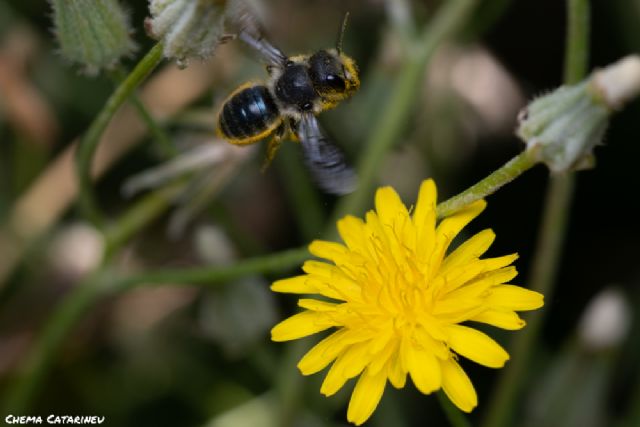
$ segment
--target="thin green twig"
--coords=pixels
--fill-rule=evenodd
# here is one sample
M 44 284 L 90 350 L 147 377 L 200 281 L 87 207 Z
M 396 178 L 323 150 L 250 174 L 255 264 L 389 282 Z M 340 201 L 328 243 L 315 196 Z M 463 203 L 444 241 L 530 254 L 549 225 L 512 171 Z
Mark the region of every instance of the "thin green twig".
M 539 237 L 529 281 L 531 288 L 544 294 L 547 301 L 550 299 L 562 248 L 574 182 L 573 175 L 561 175 L 550 180 Z M 482 426 L 486 427 L 501 427 L 509 425 L 515 411 L 522 387 L 527 376 L 529 366 L 532 359 L 531 355 L 542 325 L 543 311 L 527 318 L 527 328 L 516 336 L 512 344 L 510 361 L 500 377 L 488 409 L 487 417 Z
M 143 102 L 137 95 L 133 94 L 131 97 L 131 102 L 141 118 L 146 125 L 156 145 L 158 151 L 163 158 L 169 159 L 174 157 L 179 154 L 178 150 L 167 133 L 153 117 L 147 109 Z
M 160 125 L 153 117 L 137 94 L 135 92 L 130 95 L 130 101 L 140 117 L 147 127 L 152 138 L 160 154 L 166 159 L 170 159 L 178 154 L 178 150 L 172 142 L 170 137 Z M 125 67 L 118 67 L 111 73 L 111 77 L 114 82 L 119 85 L 125 80 L 128 74 L 124 68 Z
M 530 276 L 530 288 L 544 294 L 548 302 L 552 297 L 566 232 L 575 181 L 573 172 L 551 177 L 547 192 L 544 211 Z M 534 346 L 541 330 L 544 310 L 529 319 L 527 329 L 514 338 L 511 361 L 500 378 L 484 423 L 484 427 L 500 427 L 508 425 L 512 417 L 526 377 Z M 564 75 L 566 84 L 576 83 L 586 76 L 588 65 L 589 24 L 590 9 L 588 0 L 567 0 L 568 12 L 568 27 Z
M 530 151 L 524 150 L 523 152 L 509 161 L 499 169 L 461 193 L 437 205 L 437 214 L 439 219 L 448 216 L 465 206 L 473 202 L 481 199 L 495 192 L 503 186 L 512 181 L 524 172 L 535 165 L 537 161 Z
M 566 44 L 566 51 L 564 69 L 564 84 L 576 84 L 587 76 L 589 58 L 590 22 L 590 5 L 589 0 L 567 0 L 568 12 L 568 24 Z
M 207 286 L 231 280 L 251 274 L 270 274 L 285 271 L 300 265 L 305 260 L 311 258 L 306 247 L 292 249 L 263 256 L 245 259 L 229 266 L 213 266 L 167 269 L 162 269 L 136 274 L 115 280 L 112 286 L 113 291 L 122 292 L 143 285 L 149 286 L 166 285 L 203 285 Z
M 79 142 L 76 154 L 76 165 L 79 183 L 79 205 L 84 215 L 95 225 L 101 227 L 105 223 L 94 196 L 91 173 L 93 158 L 103 133 L 111 119 L 119 108 L 133 93 L 140 84 L 162 60 L 162 44 L 158 43 L 146 54 L 133 70 L 111 95 L 100 112 L 96 117 L 85 134 Z

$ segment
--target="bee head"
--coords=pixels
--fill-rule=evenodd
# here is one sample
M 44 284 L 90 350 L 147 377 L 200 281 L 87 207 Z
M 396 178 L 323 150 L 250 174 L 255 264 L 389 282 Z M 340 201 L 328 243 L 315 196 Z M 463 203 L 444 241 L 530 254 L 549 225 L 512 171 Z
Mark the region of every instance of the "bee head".
M 352 96 L 358 89 L 360 84 L 357 67 L 353 59 L 335 49 L 321 50 L 313 54 L 309 59 L 309 75 L 316 91 L 321 97 L 331 103 L 336 103 Z

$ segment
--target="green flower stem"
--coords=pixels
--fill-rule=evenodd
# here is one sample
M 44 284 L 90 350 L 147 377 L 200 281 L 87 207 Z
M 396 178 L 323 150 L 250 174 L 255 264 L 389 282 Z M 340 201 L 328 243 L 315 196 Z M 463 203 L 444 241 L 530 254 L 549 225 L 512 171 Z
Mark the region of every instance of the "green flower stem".
M 152 272 L 136 274 L 122 278 L 117 277 L 113 271 L 104 266 L 88 278 L 77 285 L 52 314 L 34 346 L 33 350 L 25 361 L 21 374 L 8 394 L 4 413 L 25 414 L 28 407 L 49 369 L 55 355 L 69 331 L 93 305 L 106 296 L 144 285 L 157 285 L 168 284 L 179 285 L 196 284 L 210 286 L 252 274 L 264 274 L 280 272 L 294 268 L 310 257 L 306 247 L 259 257 L 246 259 L 229 266 L 220 266 L 157 270 Z
M 452 214 L 461 208 L 473 202 L 481 199 L 493 193 L 506 184 L 512 181 L 520 175 L 535 165 L 537 161 L 531 153 L 525 150 L 520 154 L 509 161 L 499 169 L 461 193 L 437 205 L 437 214 L 438 218 L 442 218 Z
M 565 236 L 575 181 L 574 173 L 568 173 L 551 177 L 547 192 L 543 216 L 529 281 L 531 289 L 543 293 L 547 301 L 551 300 Z M 500 378 L 484 423 L 484 427 L 500 427 L 509 425 L 529 369 L 534 346 L 539 335 L 543 320 L 543 311 L 531 316 L 525 330 L 514 338 L 509 365 Z M 565 83 L 570 84 L 578 82 L 586 76 L 588 61 L 589 19 L 590 9 L 588 0 L 567 0 L 568 10 L 568 30 L 566 47 L 565 76 Z
M 130 98 L 130 101 L 136 110 L 138 114 L 147 127 L 156 145 L 159 152 L 165 159 L 169 159 L 175 157 L 179 152 L 172 142 L 171 139 L 162 127 L 157 122 L 153 117 L 137 94 L 133 93 Z M 127 73 L 123 67 L 119 67 L 111 73 L 112 80 L 117 84 L 121 84 L 125 80 Z
M 245 259 L 229 266 L 221 266 L 199 267 L 156 270 L 137 274 L 115 280 L 112 289 L 118 292 L 125 291 L 143 285 L 151 286 L 162 285 L 202 285 L 209 286 L 252 274 L 271 274 L 286 271 L 298 266 L 307 259 L 311 258 L 306 247 L 292 249 L 263 256 Z
M 552 288 L 560 258 L 574 183 L 573 174 L 568 174 L 551 178 L 547 194 L 538 244 L 536 249 L 529 282 L 531 288 L 545 295 L 545 299 L 549 301 L 552 294 Z M 528 316 L 526 329 L 515 337 L 510 350 L 511 355 L 510 360 L 502 375 L 499 379 L 483 426 L 488 427 L 500 427 L 509 425 L 515 411 L 523 385 L 527 377 L 534 345 L 541 329 L 543 317 L 539 310 L 535 315 Z
M 471 427 L 471 424 L 464 415 L 446 396 L 444 392 L 441 390 L 437 392 L 438 400 L 443 410 L 450 425 L 454 427 Z
M 76 155 L 76 164 L 79 183 L 79 204 L 83 213 L 94 225 L 102 226 L 103 220 L 101 213 L 95 200 L 92 187 L 91 170 L 93 157 L 100 141 L 102 134 L 113 116 L 122 104 L 132 95 L 134 91 L 150 73 L 162 61 L 162 46 L 159 42 L 146 54 L 133 70 L 111 95 L 103 108 L 94 120 L 85 134 L 79 142 Z
M 587 77 L 588 67 L 590 20 L 590 5 L 589 0 L 567 0 L 568 12 L 568 30 L 566 44 L 566 51 L 564 69 L 564 84 L 575 84 Z
M 141 100 L 137 95 L 133 94 L 131 97 L 131 102 L 141 118 L 146 125 L 152 137 L 161 156 L 167 159 L 172 158 L 179 154 L 177 149 L 165 131 L 151 115 Z
M 444 3 L 430 23 L 426 26 L 414 45 L 409 47 L 409 52 L 406 63 L 395 82 L 387 107 L 380 116 L 372 130 L 365 150 L 357 167 L 359 179 L 359 187 L 357 191 L 342 199 L 338 204 L 334 213 L 334 219 L 340 218 L 347 214 L 359 215 L 364 211 L 371 201 L 377 175 L 384 158 L 395 142 L 400 141 L 400 136 L 405 127 L 419 93 L 419 89 L 424 78 L 424 71 L 436 48 L 444 41 L 448 39 L 464 26 L 479 0 L 451 0 Z

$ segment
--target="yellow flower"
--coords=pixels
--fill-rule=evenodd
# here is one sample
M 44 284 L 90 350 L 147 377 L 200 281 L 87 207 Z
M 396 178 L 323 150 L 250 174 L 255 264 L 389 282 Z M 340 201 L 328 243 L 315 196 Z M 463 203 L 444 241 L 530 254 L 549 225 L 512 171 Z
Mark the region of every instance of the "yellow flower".
M 478 233 L 447 255 L 447 249 L 456 235 L 486 207 L 485 200 L 478 201 L 436 224 L 436 187 L 431 179 L 422 183 L 413 215 L 408 211 L 392 188 L 384 187 L 377 191 L 375 199 L 376 212 L 366 213 L 366 222 L 350 215 L 337 222 L 338 229 L 345 244 L 323 241 L 313 241 L 308 249 L 312 254 L 333 262 L 307 261 L 302 268 L 307 274 L 275 282 L 272 286 L 273 291 L 300 294 L 319 294 L 323 299 L 300 298 L 299 306 L 306 310 L 289 318 L 272 328 L 273 341 L 293 340 L 331 328 L 337 329 L 312 348 L 297 365 L 304 376 L 316 373 L 333 362 L 321 387 L 321 393 L 328 396 L 337 392 L 349 379 L 359 376 L 348 407 L 347 419 L 359 426 L 368 419 L 381 399 L 387 380 L 396 388 L 404 387 L 408 373 L 418 390 L 426 395 L 442 388 L 450 400 L 463 411 L 470 412 L 477 404 L 477 396 L 472 383 L 457 361 L 459 355 L 488 367 L 501 368 L 510 356 L 502 347 L 485 334 L 461 323 L 470 321 L 483 323 L 510 330 L 520 329 L 526 324 L 515 312 L 535 309 L 544 305 L 541 294 L 507 283 L 518 274 L 512 265 L 517 255 L 480 259 L 496 237 L 489 228 Z

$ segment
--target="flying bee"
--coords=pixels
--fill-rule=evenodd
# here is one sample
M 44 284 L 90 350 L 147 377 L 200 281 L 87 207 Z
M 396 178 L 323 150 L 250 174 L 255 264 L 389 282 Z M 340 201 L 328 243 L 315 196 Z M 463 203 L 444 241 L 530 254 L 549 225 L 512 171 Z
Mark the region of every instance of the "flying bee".
M 265 39 L 256 19 L 244 9 L 235 18 L 238 29 L 238 37 L 258 52 L 267 63 L 266 67 L 269 77 L 265 83 L 246 83 L 237 88 L 225 101 L 218 115 L 217 122 L 217 134 L 231 144 L 248 145 L 269 138 L 265 167 L 271 162 L 283 140 L 288 137 L 301 142 L 304 158 L 314 180 L 323 191 L 334 194 L 345 194 L 354 190 L 356 185 L 356 174 L 346 163 L 343 153 L 328 140 L 319 126 L 316 116 L 326 110 L 334 108 L 343 100 L 350 98 L 360 87 L 357 67 L 353 59 L 342 52 L 342 40 L 348 16 L 344 17 L 336 48 L 320 50 L 310 55 L 298 55 L 289 57 Z

